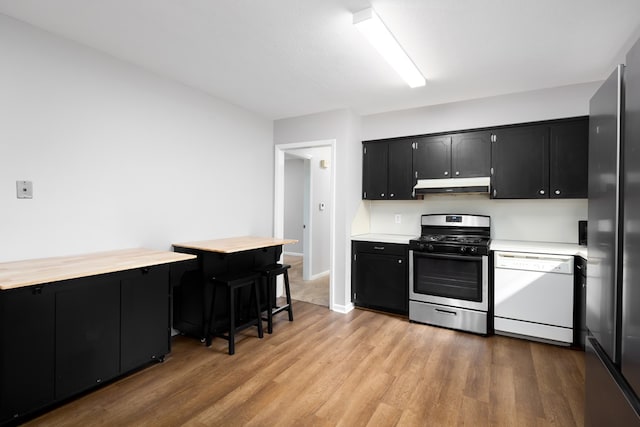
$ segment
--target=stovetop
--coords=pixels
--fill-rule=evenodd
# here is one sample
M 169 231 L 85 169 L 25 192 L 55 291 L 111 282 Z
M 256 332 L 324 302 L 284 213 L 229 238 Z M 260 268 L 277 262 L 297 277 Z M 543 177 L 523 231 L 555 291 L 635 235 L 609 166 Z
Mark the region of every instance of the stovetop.
M 480 236 L 458 235 L 434 234 L 420 236 L 413 240 L 421 242 L 432 242 L 455 243 L 459 244 L 482 245 L 488 245 L 490 240 L 488 237 Z

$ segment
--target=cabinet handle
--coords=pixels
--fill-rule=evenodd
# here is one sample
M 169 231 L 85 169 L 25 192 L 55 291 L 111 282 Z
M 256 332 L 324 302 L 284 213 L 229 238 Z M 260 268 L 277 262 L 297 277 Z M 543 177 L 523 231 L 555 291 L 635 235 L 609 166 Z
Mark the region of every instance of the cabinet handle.
M 374 246 L 374 248 L 372 249 L 379 250 L 383 250 L 386 248 L 383 246 Z
M 545 193 L 545 191 L 543 190 L 539 190 L 539 194 L 542 195 L 546 194 Z
M 418 171 L 415 171 L 415 178 L 418 178 Z
M 42 287 L 40 286 L 36 286 L 31 289 L 33 295 L 38 295 L 42 294 Z
M 461 172 L 457 171 L 455 173 L 456 176 L 460 175 L 460 173 Z
M 400 264 L 402 264 L 402 259 L 399 259 L 398 262 Z
M 142 267 L 141 270 L 142 274 L 148 274 L 150 272 L 151 268 L 149 267 Z
M 394 198 L 394 193 L 391 193 L 389 196 L 392 198 L 393 196 Z
M 444 171 L 444 175 L 447 176 L 449 175 L 449 172 L 448 171 Z
M 497 190 L 495 188 L 493 191 L 493 197 L 495 198 L 497 194 Z
M 383 193 L 381 193 L 381 197 L 384 197 L 386 195 Z
M 556 189 L 554 193 L 557 195 L 560 195 L 561 191 L 558 189 Z

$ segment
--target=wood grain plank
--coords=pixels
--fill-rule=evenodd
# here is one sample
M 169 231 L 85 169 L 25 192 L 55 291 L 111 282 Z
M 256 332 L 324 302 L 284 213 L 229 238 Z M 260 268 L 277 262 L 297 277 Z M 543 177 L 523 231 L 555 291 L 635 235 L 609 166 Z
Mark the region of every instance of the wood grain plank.
M 155 364 L 72 401 L 25 424 L 41 426 L 177 426 L 328 426 L 389 425 L 408 426 L 439 425 L 518 426 L 584 425 L 584 355 L 579 351 L 500 336 L 485 337 L 408 322 L 404 318 L 357 309 L 345 315 L 332 312 L 321 306 L 294 301 L 296 321 L 279 320 L 273 333 L 260 341 L 250 329 L 240 338 L 234 356 L 226 355 L 226 340 L 215 340 L 210 349 L 197 340 L 180 336 L 174 337 L 172 351 L 164 363 Z
M 164 251 L 159 251 L 141 248 L 119 250 L 79 255 L 28 260 L 0 263 L 0 290 L 6 290 L 28 286 L 115 272 L 194 259 L 195 255 Z
M 269 247 L 297 243 L 297 240 L 291 239 L 282 239 L 270 237 L 248 236 L 234 237 L 229 238 L 205 240 L 173 244 L 173 248 L 182 248 L 193 249 L 211 252 L 224 253 L 232 253 Z

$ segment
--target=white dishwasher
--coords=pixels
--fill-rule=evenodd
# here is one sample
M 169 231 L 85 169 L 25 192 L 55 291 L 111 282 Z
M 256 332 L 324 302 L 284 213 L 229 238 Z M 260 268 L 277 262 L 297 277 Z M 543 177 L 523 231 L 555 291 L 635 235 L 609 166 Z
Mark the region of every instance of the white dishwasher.
M 525 336 L 567 344 L 573 343 L 573 315 L 574 299 L 573 256 L 568 256 L 513 252 L 496 252 L 494 254 L 494 327 L 497 334 Z

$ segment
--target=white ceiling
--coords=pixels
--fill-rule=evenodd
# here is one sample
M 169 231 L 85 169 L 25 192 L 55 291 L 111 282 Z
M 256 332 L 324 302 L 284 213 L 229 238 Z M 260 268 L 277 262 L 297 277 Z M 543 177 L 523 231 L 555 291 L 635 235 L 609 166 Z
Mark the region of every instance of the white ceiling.
M 640 0 L 153 0 L 0 0 L 0 12 L 97 49 L 207 92 L 271 119 L 275 119 L 349 107 L 361 115 L 599 80 L 606 77 L 640 33 Z M 352 25 L 352 13 L 372 5 L 428 80 L 424 88 L 409 89 Z

